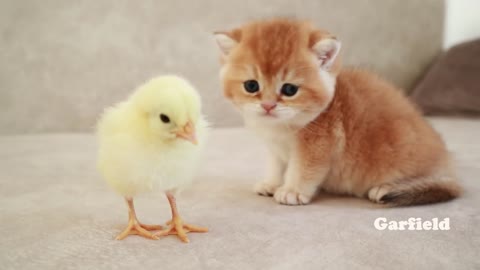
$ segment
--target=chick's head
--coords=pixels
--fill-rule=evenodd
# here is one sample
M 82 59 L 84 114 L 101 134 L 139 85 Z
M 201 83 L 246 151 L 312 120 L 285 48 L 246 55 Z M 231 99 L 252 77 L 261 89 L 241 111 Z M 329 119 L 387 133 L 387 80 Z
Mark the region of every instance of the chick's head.
M 143 125 L 143 131 L 159 139 L 166 140 L 185 139 L 197 145 L 195 130 L 196 125 L 200 118 L 201 108 L 200 96 L 189 82 L 177 76 L 170 75 L 154 78 L 143 85 L 133 94 L 131 105 L 141 118 Z

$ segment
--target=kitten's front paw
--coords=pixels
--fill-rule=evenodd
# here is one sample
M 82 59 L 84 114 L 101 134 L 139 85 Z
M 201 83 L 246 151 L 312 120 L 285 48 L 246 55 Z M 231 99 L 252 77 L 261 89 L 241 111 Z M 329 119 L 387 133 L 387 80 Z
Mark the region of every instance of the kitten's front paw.
M 292 205 L 303 205 L 308 204 L 311 200 L 313 196 L 311 195 L 303 194 L 294 190 L 290 188 L 282 187 L 281 187 L 276 190 L 274 197 L 277 202 L 281 204 Z
M 265 196 L 273 196 L 273 195 L 279 186 L 279 185 L 274 184 L 266 181 L 261 181 L 263 182 L 258 182 L 254 187 L 254 192 L 260 195 Z

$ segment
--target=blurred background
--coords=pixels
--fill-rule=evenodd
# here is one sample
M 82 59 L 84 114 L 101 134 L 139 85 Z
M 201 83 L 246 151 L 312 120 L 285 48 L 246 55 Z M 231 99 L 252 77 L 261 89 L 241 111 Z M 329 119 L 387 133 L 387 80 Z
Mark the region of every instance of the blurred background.
M 425 78 L 446 50 L 463 42 L 473 40 L 480 35 L 480 2 L 475 0 L 402 0 L 342 0 L 296 1 L 286 0 L 258 1 L 254 0 L 234 1 L 216 0 L 194 1 L 179 0 L 147 1 L 109 0 L 99 1 L 28 0 L 22 1 L 0 0 L 0 134 L 51 132 L 90 132 L 103 108 L 124 99 L 134 88 L 152 76 L 167 73 L 180 74 L 191 80 L 201 92 L 205 105 L 205 111 L 211 121 L 219 127 L 240 125 L 240 119 L 222 97 L 218 76 L 218 51 L 211 35 L 212 31 L 228 29 L 250 20 L 276 16 L 285 16 L 312 20 L 318 27 L 328 29 L 342 40 L 345 64 L 368 68 L 379 73 L 401 87 L 428 111 L 446 113 L 471 112 L 480 106 L 478 88 L 465 90 L 463 86 L 449 86 L 447 101 L 444 94 L 432 105 L 432 88 L 437 88 L 439 74 Z M 461 92 L 462 102 L 451 102 L 452 87 Z M 474 61 L 471 56 L 463 56 L 468 65 Z M 478 66 L 473 65 L 471 73 L 478 71 Z M 477 64 L 479 59 L 477 45 L 475 53 Z M 448 109 L 442 108 L 446 101 Z

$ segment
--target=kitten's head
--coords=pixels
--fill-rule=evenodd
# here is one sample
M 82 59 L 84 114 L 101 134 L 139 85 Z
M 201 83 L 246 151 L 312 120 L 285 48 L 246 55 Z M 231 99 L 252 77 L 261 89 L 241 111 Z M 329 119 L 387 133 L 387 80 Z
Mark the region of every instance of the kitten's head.
M 335 86 L 336 77 L 340 69 L 340 63 L 338 55 L 340 48 L 340 42 L 327 32 L 313 28 L 309 23 L 284 19 L 254 22 L 233 30 L 224 32 L 216 32 L 215 37 L 221 51 L 222 67 L 220 74 L 223 81 L 224 94 L 242 113 L 245 119 L 259 121 L 266 124 L 283 124 L 303 126 L 312 120 L 325 110 L 333 97 Z

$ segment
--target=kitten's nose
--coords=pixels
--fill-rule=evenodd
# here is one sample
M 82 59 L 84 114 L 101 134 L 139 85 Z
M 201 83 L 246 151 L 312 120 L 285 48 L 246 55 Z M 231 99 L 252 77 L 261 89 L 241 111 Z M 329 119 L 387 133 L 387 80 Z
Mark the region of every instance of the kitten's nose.
M 278 105 L 274 102 L 262 102 L 261 105 L 267 113 L 268 113 L 276 107 Z

